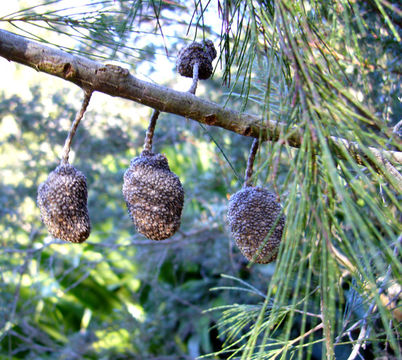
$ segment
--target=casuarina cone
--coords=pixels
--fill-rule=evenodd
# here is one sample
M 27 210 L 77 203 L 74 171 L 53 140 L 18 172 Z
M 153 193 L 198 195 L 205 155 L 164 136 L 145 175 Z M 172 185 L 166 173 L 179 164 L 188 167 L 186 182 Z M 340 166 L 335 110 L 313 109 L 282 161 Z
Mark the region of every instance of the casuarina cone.
M 217 53 L 213 44 L 211 40 L 207 40 L 200 43 L 196 42 L 191 43 L 186 47 L 180 50 L 177 57 L 176 66 L 179 74 L 185 77 L 193 77 L 193 68 L 195 63 L 197 62 L 199 66 L 199 73 L 198 77 L 202 80 L 208 79 L 212 74 L 213 70 L 212 61 L 217 57 Z
M 285 224 L 285 216 L 281 215 L 282 207 L 276 200 L 275 195 L 264 188 L 247 186 L 231 196 L 229 203 L 227 216 L 232 235 L 235 240 L 237 245 L 244 256 L 249 260 L 258 263 L 268 263 L 275 260 L 277 256 L 282 235 Z M 276 224 L 268 239 L 267 237 L 274 225 Z
M 128 209 L 131 218 L 138 231 L 150 239 L 155 240 L 163 240 L 170 237 L 177 231 L 180 226 L 181 215 L 184 201 L 184 191 L 181 183 L 179 179 L 170 169 L 166 157 L 161 154 L 155 154 L 149 151 L 145 150 L 141 155 L 131 160 L 130 166 L 124 175 L 123 193 Z
M 87 206 L 87 196 L 88 198 L 86 179 L 84 174 L 69 164 L 62 164 L 50 173 L 46 181 L 39 186 L 37 199 L 37 203 L 40 209 L 41 217 L 49 232 L 52 236 L 74 243 L 81 243 L 89 237 L 91 226 Z

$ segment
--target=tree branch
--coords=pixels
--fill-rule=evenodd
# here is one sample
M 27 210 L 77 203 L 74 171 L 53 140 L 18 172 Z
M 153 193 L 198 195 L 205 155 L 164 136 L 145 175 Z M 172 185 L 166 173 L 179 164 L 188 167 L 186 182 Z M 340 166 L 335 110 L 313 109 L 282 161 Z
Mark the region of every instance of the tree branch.
M 122 97 L 153 108 L 159 111 L 179 115 L 208 125 L 221 127 L 239 134 L 265 140 L 275 141 L 285 138 L 288 145 L 297 148 L 301 146 L 303 135 L 302 129 L 296 128 L 288 129 L 286 124 L 273 121 L 264 121 L 259 117 L 225 108 L 217 104 L 197 97 L 187 92 L 180 92 L 158 85 L 143 81 L 131 75 L 129 71 L 118 66 L 101 63 L 35 42 L 18 35 L 0 29 L 0 55 L 10 61 L 14 61 L 74 83 L 85 90 L 98 91 L 113 96 Z M 394 151 L 381 151 L 375 148 L 368 147 L 372 154 L 371 158 L 356 144 L 343 139 L 335 138 L 329 138 L 329 145 L 336 156 L 343 159 L 347 158 L 345 151 L 359 164 L 366 162 L 372 165 L 379 173 L 383 173 L 395 188 L 402 189 L 402 177 L 392 164 L 402 165 L 402 152 Z M 381 158 L 380 167 L 377 163 Z

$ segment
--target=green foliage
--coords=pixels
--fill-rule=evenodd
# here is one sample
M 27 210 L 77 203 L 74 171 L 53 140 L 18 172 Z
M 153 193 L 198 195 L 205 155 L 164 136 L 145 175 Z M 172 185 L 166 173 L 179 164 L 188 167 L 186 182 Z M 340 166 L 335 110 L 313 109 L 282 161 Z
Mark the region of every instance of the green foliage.
M 142 239 L 135 231 L 128 217 L 121 193 L 122 176 L 130 159 L 131 139 L 144 137 L 145 129 L 141 128 L 136 119 L 89 110 L 77 133 L 73 148 L 75 155 L 74 165 L 87 175 L 89 190 L 89 209 L 93 226 L 90 240 L 78 247 L 51 239 L 39 219 L 39 212 L 35 205 L 37 186 L 55 166 L 66 134 L 67 120 L 71 121 L 74 115 L 73 106 L 66 104 L 66 97 L 74 96 L 70 91 L 62 90 L 52 97 L 55 107 L 50 117 L 41 116 L 43 99 L 37 87 L 30 90 L 34 95 L 32 101 L 26 102 L 16 95 L 9 98 L 2 94 L 1 118 L 6 119 L 11 109 L 16 128 L 18 141 L 6 133 L 2 150 L 2 173 L 6 174 L 2 182 L 2 254 L 1 258 L 2 289 L 1 306 L 2 352 L 20 358 L 64 358 L 70 358 L 75 352 L 86 358 L 115 358 L 113 354 L 128 358 L 149 354 L 186 353 L 190 339 L 196 355 L 214 350 L 208 331 L 214 318 L 203 318 L 202 309 L 224 302 L 224 297 L 209 293 L 209 288 L 220 283 L 220 273 L 231 271 L 226 237 L 219 228 L 223 209 L 222 198 L 225 187 L 212 175 L 211 160 L 216 157 L 213 147 L 208 149 L 210 159 L 194 145 L 186 145 L 181 153 L 169 150 L 175 147 L 180 150 L 183 145 L 164 142 L 172 168 L 179 173 L 188 192 L 187 207 L 181 233 L 170 241 L 153 243 Z M 216 184 L 209 192 L 214 200 L 208 204 L 200 202 L 208 186 L 197 189 L 191 176 L 213 179 Z M 167 124 L 162 118 L 154 141 L 159 141 Z M 179 120 L 177 132 L 184 131 L 184 121 Z M 213 226 L 206 226 L 201 217 L 211 219 Z M 14 161 L 25 155 L 26 161 Z M 209 143 L 202 141 L 203 146 L 207 149 Z M 98 120 L 100 116 L 113 121 Z M 12 151 L 16 158 L 8 157 Z M 142 144 L 136 147 L 137 154 Z M 193 141 L 199 143 L 195 135 Z
M 63 1 L 50 1 L 6 15 L 0 13 L 0 22 L 21 29 L 31 37 L 84 55 L 129 63 L 144 75 L 160 77 L 159 64 L 175 54 L 185 40 L 211 38 L 220 50 L 214 79 L 206 82 L 203 96 L 232 108 L 261 115 L 261 121 L 276 120 L 286 125 L 278 141 L 263 143 L 255 161 L 254 183 L 271 189 L 283 203 L 287 222 L 278 260 L 270 265 L 247 264 L 232 243 L 224 222 L 228 197 L 241 187 L 251 140 L 219 129 L 210 128 L 167 114 L 161 114 L 154 138 L 155 151 L 166 153 L 171 169 L 180 177 L 186 192 L 181 231 L 172 238 L 162 242 L 150 242 L 136 233 L 129 219 L 121 192 L 122 176 L 131 158 L 141 152 L 147 120 L 140 108 L 128 103 L 90 108 L 73 141 L 73 164 L 88 177 L 90 215 L 93 227 L 89 240 L 81 245 L 72 245 L 50 238 L 40 220 L 35 202 L 37 187 L 57 164 L 65 137 L 79 105 L 80 93 L 70 89 L 55 89 L 50 99 L 44 95 L 46 85 L 30 87 L 30 99 L 7 91 L 0 93 L 0 239 L 0 355 L 10 359 L 157 359 L 206 357 L 217 359 L 350 359 L 400 356 L 401 190 L 398 180 L 369 149 L 401 151 L 400 137 L 393 129 L 401 118 L 400 89 L 400 14 L 396 2 L 376 0 L 366 2 L 328 1 L 218 1 L 217 6 L 209 1 L 112 1 L 93 1 L 75 8 Z M 359 164 L 349 149 L 335 154 L 333 145 L 342 138 L 362 148 Z M 295 125 L 302 131 L 301 147 L 296 149 L 289 144 L 289 135 Z M 210 23 L 218 13 L 220 24 Z M 173 75 L 165 81 L 170 84 L 178 78 Z

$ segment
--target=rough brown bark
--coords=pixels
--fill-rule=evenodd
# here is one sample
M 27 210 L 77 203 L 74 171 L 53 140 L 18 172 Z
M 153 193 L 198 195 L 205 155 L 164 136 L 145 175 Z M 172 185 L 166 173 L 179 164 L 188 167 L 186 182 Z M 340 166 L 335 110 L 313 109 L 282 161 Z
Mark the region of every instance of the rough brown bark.
M 153 108 L 160 111 L 176 114 L 208 125 L 221 127 L 239 134 L 264 140 L 277 141 L 281 138 L 290 146 L 299 148 L 303 140 L 302 130 L 297 128 L 288 129 L 285 124 L 273 121 L 266 121 L 256 116 L 231 110 L 214 103 L 195 96 L 187 92 L 180 92 L 158 85 L 143 81 L 131 75 L 129 71 L 118 66 L 100 63 L 81 56 L 71 54 L 30 40 L 18 35 L 0 29 L 0 55 L 8 60 L 17 62 L 74 83 L 85 90 L 98 91 L 113 96 L 122 97 Z M 343 139 L 332 137 L 327 142 L 334 154 L 340 158 L 346 158 L 346 152 L 359 164 L 369 163 L 379 172 L 384 174 L 393 186 L 400 190 L 402 186 L 402 177 L 392 164 L 402 164 L 402 152 L 392 151 L 384 151 L 369 147 L 371 158 L 356 144 Z

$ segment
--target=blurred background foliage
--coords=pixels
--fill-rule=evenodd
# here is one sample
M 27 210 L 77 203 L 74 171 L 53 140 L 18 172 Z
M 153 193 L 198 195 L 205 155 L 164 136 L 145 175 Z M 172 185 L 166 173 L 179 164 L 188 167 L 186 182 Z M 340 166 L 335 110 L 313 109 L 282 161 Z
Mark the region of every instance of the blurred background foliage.
M 75 86 L 0 59 L 3 80 L 0 92 L 0 359 L 193 359 L 202 355 L 216 359 L 321 359 L 392 359 L 400 357 L 401 280 L 401 191 L 375 170 L 375 159 L 361 167 L 348 155 L 342 161 L 329 151 L 330 135 L 354 141 L 367 152 L 367 146 L 402 151 L 398 123 L 401 119 L 400 64 L 401 11 L 395 1 L 213 1 L 55 1 L 31 2 L 22 0 L 0 5 L 0 27 L 71 52 L 127 67 L 138 77 L 184 91 L 191 81 L 175 74 L 175 56 L 180 48 L 194 39 L 211 38 L 218 50 L 214 77 L 200 84 L 197 95 L 229 107 L 260 115 L 263 121 L 276 120 L 305 130 L 300 150 L 289 147 L 285 132 L 277 143 L 264 143 L 256 159 L 255 183 L 270 188 L 284 204 L 287 224 L 278 261 L 267 265 L 249 265 L 233 244 L 226 225 L 226 207 L 230 195 L 240 189 L 252 139 L 168 114 L 161 114 L 154 137 L 154 150 L 166 154 L 172 171 L 180 177 L 186 193 L 181 229 L 173 238 L 155 243 L 137 234 L 129 218 L 121 192 L 122 178 L 131 158 L 140 154 L 151 109 L 96 93 L 74 139 L 71 162 L 87 176 L 92 233 L 84 245 L 71 245 L 50 237 L 41 221 L 36 203 L 37 187 L 58 164 L 60 152 L 83 95 Z

